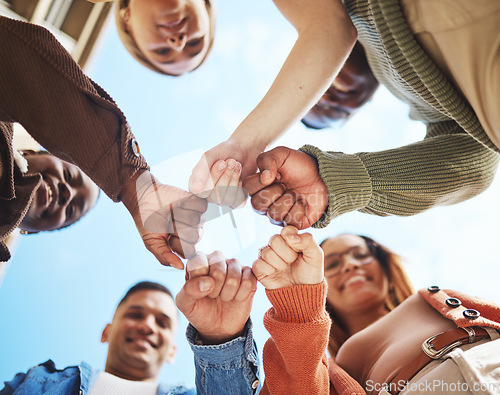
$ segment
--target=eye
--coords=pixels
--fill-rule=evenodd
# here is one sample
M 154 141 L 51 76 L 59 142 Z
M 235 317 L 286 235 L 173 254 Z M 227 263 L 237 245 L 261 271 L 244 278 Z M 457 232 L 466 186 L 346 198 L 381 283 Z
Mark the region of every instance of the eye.
M 171 49 L 166 47 L 164 48 L 155 49 L 153 52 L 159 55 L 163 56 L 169 54 L 171 51 Z
M 71 183 L 72 177 L 72 175 L 68 167 L 65 167 L 64 172 L 64 178 L 67 183 Z
M 369 249 L 364 249 L 357 249 L 352 252 L 353 257 L 358 260 L 362 260 L 371 257 L 372 255 Z
M 199 45 L 203 40 L 205 38 L 200 38 L 198 39 L 192 40 L 186 43 L 186 46 L 191 47 L 195 47 Z
M 164 329 L 170 328 L 170 320 L 166 319 L 158 319 L 157 321 L 159 328 L 160 326 L 163 330 Z
M 325 266 L 325 270 L 328 271 L 337 269 L 340 265 L 340 261 L 338 258 L 329 259 Z
M 66 208 L 66 218 L 67 220 L 71 220 L 73 218 L 75 211 L 74 204 L 71 202 Z
M 128 317 L 135 320 L 139 320 L 143 318 L 143 314 L 139 312 L 131 312 L 127 314 Z

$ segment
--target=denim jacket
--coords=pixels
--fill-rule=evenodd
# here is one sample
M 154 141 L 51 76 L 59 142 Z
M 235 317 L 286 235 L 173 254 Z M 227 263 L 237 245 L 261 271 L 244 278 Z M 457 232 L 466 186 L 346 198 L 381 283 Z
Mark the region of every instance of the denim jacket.
M 197 331 L 190 325 L 187 330 L 186 334 L 194 355 L 196 375 L 195 381 L 196 389 L 188 389 L 183 386 L 175 386 L 159 383 L 157 395 L 174 395 L 179 394 L 192 395 L 196 393 L 209 395 L 230 394 L 255 394 L 259 386 L 258 373 L 258 358 L 256 346 L 252 334 L 252 325 L 250 319 L 246 326 L 248 334 L 244 337 L 240 337 L 220 345 L 213 346 L 197 345 L 196 341 Z M 77 366 L 71 366 L 61 370 L 57 370 L 53 361 L 49 360 L 32 368 L 26 373 L 18 373 L 11 382 L 6 382 L 4 388 L 0 391 L 0 395 L 37 395 L 41 394 L 54 395 L 88 395 L 100 372 L 83 361 Z

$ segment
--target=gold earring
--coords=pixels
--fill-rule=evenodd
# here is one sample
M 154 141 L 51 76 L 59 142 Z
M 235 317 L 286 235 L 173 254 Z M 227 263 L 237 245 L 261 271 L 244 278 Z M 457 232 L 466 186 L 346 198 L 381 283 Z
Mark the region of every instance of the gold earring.
M 30 232 L 22 229 L 20 230 L 20 234 L 24 235 L 28 235 L 29 233 Z

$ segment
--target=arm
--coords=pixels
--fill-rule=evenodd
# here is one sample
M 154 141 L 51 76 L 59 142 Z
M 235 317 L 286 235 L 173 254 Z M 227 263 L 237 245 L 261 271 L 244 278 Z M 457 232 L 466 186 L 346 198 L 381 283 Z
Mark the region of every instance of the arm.
M 139 152 L 135 139 L 123 114 L 106 92 L 86 76 L 67 52 L 48 31 L 40 26 L 0 17 L 0 57 L 3 61 L 0 70 L 0 84 L 2 91 L 0 98 L 0 120 L 21 123 L 30 134 L 51 153 L 78 166 L 114 201 L 122 200 L 132 216 L 145 245 L 162 264 L 182 268 L 183 264 L 177 255 L 190 257 L 194 252 L 194 245 L 199 239 L 201 216 L 206 208 L 206 202 L 189 198 L 191 194 L 176 188 L 157 183 L 153 186 L 146 161 Z M 148 181 L 137 184 L 138 179 Z
M 266 343 L 263 353 L 263 363 L 266 377 L 262 393 L 285 394 L 294 393 L 323 394 L 331 392 L 326 351 L 331 321 L 325 309 L 327 287 L 323 277 L 323 252 L 308 233 L 300 235 L 294 227 L 285 227 L 280 234 L 273 237 L 268 246 L 261 250 L 260 257 L 253 263 L 253 271 L 261 283 L 265 286 L 268 297 L 273 306 L 264 316 L 264 325 L 272 336 Z
M 96 84 L 87 77 L 67 52 L 47 30 L 36 25 L 0 17 L 0 58 L 3 59 L 0 69 L 0 83 L 2 90 L 0 97 L 0 120 L 19 123 L 44 147 L 55 155 L 77 165 L 110 197 L 116 201 L 125 183 L 140 169 L 148 169 L 147 164 L 143 157 L 134 153 L 133 136 L 123 114 L 108 95 Z
M 298 39 L 271 87 L 262 100 L 238 127 L 228 140 L 206 152 L 193 171 L 190 181 L 190 191 L 198 194 L 210 189 L 209 173 L 212 166 L 218 159 L 232 158 L 243 164 L 242 174 L 243 178 L 255 172 L 256 168 L 255 160 L 268 144 L 275 140 L 310 109 L 327 89 L 347 58 L 356 40 L 356 31 L 341 1 L 335 0 L 318 0 L 305 2 L 298 0 L 275 0 L 276 6 L 295 28 L 298 33 Z
M 395 149 L 370 153 L 345 154 L 341 152 L 326 152 L 309 145 L 301 148 L 302 153 L 285 147 L 279 147 L 260 155 L 258 159 L 260 173 L 248 177 L 243 184 L 252 198 L 252 206 L 261 213 L 269 215 L 275 221 L 294 225 L 300 228 L 327 226 L 333 218 L 354 210 L 382 216 L 389 215 L 406 216 L 416 214 L 436 206 L 453 204 L 472 198 L 487 189 L 493 180 L 498 162 L 498 154 L 479 143 L 452 122 L 429 125 L 427 138 L 422 141 Z M 295 204 L 282 205 L 282 195 Z M 307 175 L 297 177 L 299 170 Z M 303 152 L 309 155 L 310 159 L 303 157 Z
M 220 252 L 215 252 L 207 256 L 201 253 L 187 262 L 187 281 L 176 297 L 177 306 L 190 322 L 187 332 L 187 337 L 195 355 L 196 379 L 197 393 L 210 394 L 254 394 L 258 386 L 258 363 L 256 347 L 253 341 L 252 328 L 249 316 L 256 287 L 256 280 L 250 268 L 242 266 L 239 262 L 233 259 L 226 260 Z

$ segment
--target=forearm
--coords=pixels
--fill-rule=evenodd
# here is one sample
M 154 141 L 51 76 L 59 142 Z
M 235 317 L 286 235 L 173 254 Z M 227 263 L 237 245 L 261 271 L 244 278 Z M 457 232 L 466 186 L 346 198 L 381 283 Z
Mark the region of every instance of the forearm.
M 253 337 L 251 320 L 249 319 L 246 324 L 244 336 L 237 337 L 225 343 L 216 345 L 204 345 L 199 337 L 195 328 L 190 324 L 186 332 L 186 336 L 194 354 L 196 376 L 195 381 L 198 394 L 255 394 L 259 384 L 258 359 L 258 352 Z
M 0 56 L 3 60 L 0 70 L 0 83 L 2 90 L 0 97 L 0 119 L 11 122 L 19 122 L 45 148 L 55 155 L 79 166 L 107 195 L 116 200 L 125 183 L 141 168 L 148 168 L 144 158 L 134 153 L 132 141 L 134 137 L 130 131 L 124 116 L 108 95 L 85 75 L 71 57 L 50 33 L 42 27 L 1 17 L 0 22 Z
M 271 87 L 260 103 L 239 126 L 231 137 L 246 145 L 258 146 L 261 151 L 290 127 L 294 123 L 300 120 L 303 116 L 318 100 L 327 89 L 347 58 L 356 40 L 356 31 L 341 2 L 329 0 L 320 0 L 313 2 L 275 0 L 276 5 L 297 30 L 299 35 L 294 46 Z
M 266 378 L 262 393 L 284 394 L 293 393 L 321 394 L 328 393 L 330 385 L 327 360 L 325 352 L 328 342 L 329 331 L 331 323 L 328 315 L 325 310 L 326 288 L 326 282 L 314 285 L 306 285 L 282 288 L 266 292 L 274 307 L 267 312 L 264 318 L 264 325 L 271 335 L 263 350 L 263 363 Z
M 493 180 L 498 162 L 498 154 L 486 148 L 465 133 L 457 133 L 432 137 L 414 144 L 386 151 L 349 155 L 338 152 L 324 152 L 312 146 L 305 146 L 300 149 L 317 159 L 320 174 L 328 188 L 329 200 L 325 218 L 317 222 L 313 227 L 324 227 L 335 217 L 354 210 L 382 216 L 389 215 L 407 216 L 416 214 L 436 206 L 454 204 L 472 198 L 487 189 Z

